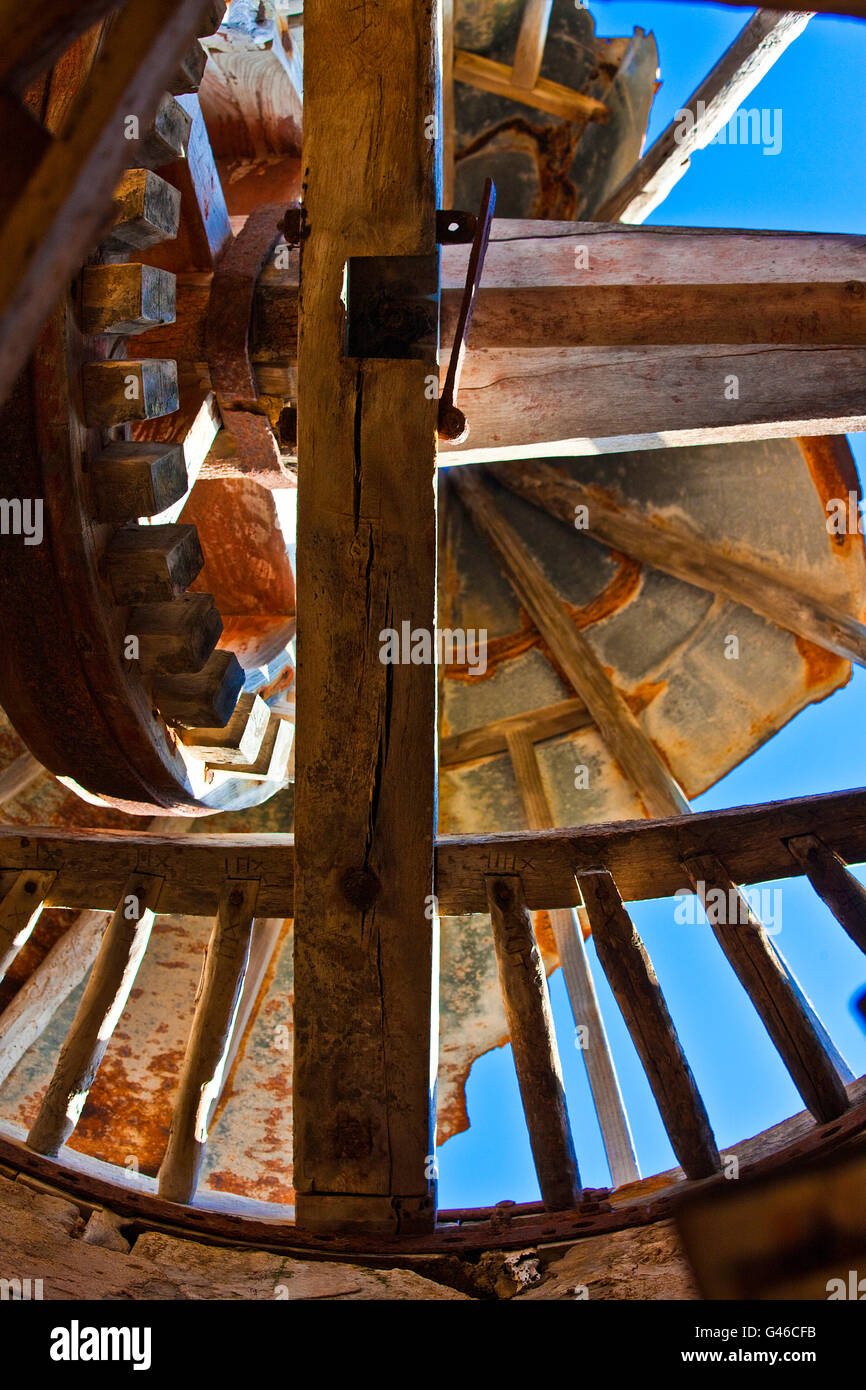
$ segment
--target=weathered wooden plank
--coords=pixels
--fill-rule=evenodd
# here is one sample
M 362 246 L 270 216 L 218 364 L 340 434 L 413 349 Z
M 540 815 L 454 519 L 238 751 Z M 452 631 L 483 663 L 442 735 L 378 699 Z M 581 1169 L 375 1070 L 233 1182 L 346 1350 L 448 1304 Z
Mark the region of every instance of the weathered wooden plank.
M 866 626 L 853 616 L 757 568 L 730 558 L 721 548 L 699 538 L 675 516 L 646 513 L 592 485 L 588 486 L 558 470 L 554 462 L 538 461 L 530 470 L 516 464 L 493 465 L 489 471 L 505 486 L 573 528 L 578 505 L 586 508 L 586 531 L 625 554 L 694 585 L 744 605 L 795 634 L 860 665 L 866 664 Z
M 626 901 L 675 896 L 684 886 L 683 859 L 700 854 L 717 854 L 736 883 L 766 882 L 792 877 L 792 861 L 786 840 L 816 833 L 848 863 L 866 863 L 866 791 L 862 789 L 663 819 L 616 822 L 608 825 L 478 836 L 440 836 L 436 845 L 437 895 L 442 915 L 487 911 L 486 875 L 519 872 L 530 909 L 576 907 L 582 903 L 574 875 L 602 865 L 613 874 Z M 294 872 L 293 835 L 196 835 L 167 838 L 155 834 L 0 827 L 0 871 L 53 868 L 58 876 L 46 899 L 46 906 L 112 910 L 127 877 L 139 864 L 166 877 L 159 911 L 212 916 L 217 909 L 217 882 L 253 872 L 262 879 L 259 910 L 270 916 L 292 916 Z
M 221 1088 L 226 1060 L 240 1000 L 249 953 L 258 889 L 258 880 L 227 880 L 222 891 L 217 916 L 206 950 L 203 971 L 173 1112 L 168 1144 L 159 1172 L 159 1195 L 169 1201 L 187 1203 L 193 1198 L 207 1143 L 208 1122 Z
M 76 1127 L 93 1081 L 133 985 L 147 945 L 163 881 L 161 877 L 144 873 L 132 873 L 126 881 L 121 898 L 103 937 L 91 974 L 34 1123 L 28 1135 L 27 1146 L 41 1153 L 55 1155 Z
M 487 288 L 478 294 L 472 323 L 471 346 L 473 352 L 513 349 L 700 344 L 857 345 L 866 344 L 866 285 L 861 279 L 838 282 L 721 281 L 716 283 L 587 285 L 571 287 Z M 459 291 L 443 292 L 441 330 L 444 341 L 452 337 L 459 307 Z
M 492 495 L 475 473 L 456 472 L 451 480 L 477 528 L 491 546 L 503 570 L 577 694 L 584 701 L 609 750 L 640 795 L 650 815 L 666 815 L 691 809 L 683 792 L 586 640 L 566 614 L 560 597 L 514 529 L 500 513 Z
M 845 1084 L 854 1077 L 827 1035 L 826 1030 L 788 965 L 750 909 L 746 900 L 734 885 L 724 864 L 714 855 L 692 856 L 683 862 L 686 873 L 705 910 L 712 932 L 750 999 L 808 1108 L 821 1124 L 839 1117 L 849 1106 Z
M 585 948 L 582 928 L 575 909 L 552 909 L 549 915 L 600 1128 L 613 1184 L 619 1186 L 636 1180 L 640 1177 L 634 1146 Z M 550 828 L 554 823 L 531 733 L 524 730 L 510 730 L 507 736 L 508 748 L 529 828 L 534 829 Z
M 580 1199 L 580 1180 L 566 1104 L 545 973 L 518 876 L 491 876 L 487 882 L 488 896 L 500 986 L 536 1172 L 544 1204 L 548 1210 L 562 1210 L 575 1206 Z
M 793 858 L 806 875 L 815 890 L 858 947 L 866 954 L 866 888 L 850 873 L 842 859 L 816 834 L 788 838 L 787 846 Z
M 454 56 L 454 79 L 516 102 L 530 106 L 566 120 L 573 121 L 581 117 L 592 120 L 606 120 L 609 113 L 604 103 L 561 84 L 539 78 L 530 91 L 516 84 L 508 66 L 465 50 L 456 49 Z
M 42 911 L 47 893 L 57 877 L 53 871 L 25 871 L 19 874 L 0 902 L 0 981 L 4 978 L 7 970 L 27 941 Z
M 592 719 L 582 700 L 574 698 L 498 720 L 441 738 L 439 744 L 439 766 L 453 766 L 508 751 L 508 735 L 513 731 L 526 731 L 533 742 L 539 741 L 592 726 Z
M 60 137 L 52 142 L 0 230 L 0 399 L 4 399 L 34 344 L 43 321 L 62 294 L 69 278 L 97 239 L 117 181 L 129 160 L 130 144 L 124 137 L 126 116 L 135 114 L 143 131 L 157 107 L 166 79 L 182 56 L 205 9 L 202 0 L 129 0 L 116 20 Z
M 704 146 L 729 119 L 794 39 L 802 32 L 812 12 L 781 13 L 771 9 L 758 9 L 682 109 L 692 113 L 692 121 L 687 123 L 678 116 L 659 137 L 598 211 L 598 220 L 640 223 L 654 210 L 689 167 L 691 154 Z
M 477 301 L 479 308 L 487 296 L 503 289 L 554 288 L 608 286 L 714 285 L 719 282 L 738 282 L 750 284 L 859 281 L 863 278 L 866 237 L 850 234 L 738 230 L 692 227 L 646 227 L 605 223 L 496 218 L 493 224 Z M 444 245 L 442 252 L 443 302 L 448 303 L 451 292 L 462 291 L 470 252 L 467 245 Z
M 79 984 L 93 964 L 105 929 L 111 919 L 109 913 L 86 911 L 80 914 L 24 983 L 0 1016 L 0 1085 L 4 1081 L 27 1049 L 39 1038 L 61 1004 Z
M 721 1161 L 706 1111 L 646 950 L 624 907 L 613 878 L 607 871 L 590 871 L 580 876 L 581 892 L 592 927 L 597 955 L 619 1006 L 644 1069 L 675 1154 L 687 1176 L 693 1179 L 708 1177 L 721 1170 Z
M 684 346 L 549 349 L 527 350 L 510 348 L 467 356 L 461 387 L 461 406 L 471 427 L 467 441 L 440 451 L 440 464 L 602 453 L 866 430 L 862 384 L 866 363 L 865 348 L 749 346 L 738 349 L 708 345 L 700 349 Z
M 380 659 L 381 633 L 398 620 L 432 632 L 435 620 L 435 443 L 437 402 L 426 400 L 424 386 L 435 360 L 353 360 L 343 357 L 344 317 L 340 296 L 347 256 L 423 256 L 436 267 L 437 141 L 429 139 L 429 115 L 438 109 L 434 6 L 409 0 L 370 0 L 361 10 L 313 0 L 305 6 L 304 206 L 310 234 L 303 241 L 299 385 L 298 616 L 298 721 L 306 736 L 297 749 L 295 811 L 300 845 L 295 922 L 294 1160 L 299 1225 L 355 1223 L 394 1230 L 434 1221 L 431 1075 L 435 1074 L 435 1043 L 431 1043 L 435 922 L 430 920 L 435 802 L 435 673 L 432 665 L 387 665 Z M 336 1212 L 318 1194 L 335 1194 Z

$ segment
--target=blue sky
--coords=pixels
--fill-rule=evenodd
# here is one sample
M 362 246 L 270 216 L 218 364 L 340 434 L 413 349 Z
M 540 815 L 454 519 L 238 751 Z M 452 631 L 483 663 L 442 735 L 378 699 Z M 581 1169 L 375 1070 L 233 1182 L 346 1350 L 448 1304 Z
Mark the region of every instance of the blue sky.
M 648 224 L 862 232 L 866 111 L 862 99 L 866 54 L 866 23 L 820 16 L 788 49 L 745 104 L 782 110 L 783 142 L 778 156 L 763 155 L 760 146 L 709 146 L 694 157 L 687 175 L 648 220 Z M 802 1103 L 754 1011 L 706 926 L 676 925 L 669 900 L 631 905 L 632 916 L 649 951 L 721 1146 L 748 1136 L 802 1108 Z M 863 785 L 866 670 L 857 667 L 852 683 L 829 699 L 810 707 L 694 804 L 696 810 L 745 804 Z M 471 1129 L 439 1149 L 440 1204 L 445 1207 L 538 1199 L 538 1190 L 509 1046 L 480 1058 L 467 1086 Z M 866 961 L 803 879 L 772 885 L 782 890 L 782 931 L 775 939 L 856 1075 L 866 1071 L 866 1035 L 851 1013 L 851 1000 L 866 984 Z M 590 5 L 598 33 L 613 38 L 640 26 L 656 35 L 663 84 L 655 100 L 647 143 L 666 126 L 753 13 L 736 7 L 594 0 Z M 642 1169 L 646 1176 L 675 1162 L 639 1062 L 590 944 L 590 960 Z M 610 1181 L 580 1053 L 572 1044 L 574 1028 L 560 970 L 549 982 L 571 1120 L 583 1182 L 592 1187 Z M 866 474 L 866 440 L 850 438 L 862 480 Z

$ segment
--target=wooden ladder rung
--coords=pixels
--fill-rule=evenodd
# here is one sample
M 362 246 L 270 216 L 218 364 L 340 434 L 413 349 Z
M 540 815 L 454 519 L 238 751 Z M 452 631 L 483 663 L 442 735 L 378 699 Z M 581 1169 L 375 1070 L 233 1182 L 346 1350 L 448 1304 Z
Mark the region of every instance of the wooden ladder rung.
M 578 881 L 591 924 L 597 955 L 620 1009 L 645 1072 L 676 1157 L 688 1178 L 701 1179 L 721 1171 L 721 1160 L 705 1106 L 684 1053 L 645 946 L 626 911 L 612 876 L 605 870 L 581 871 Z
M 209 1119 L 220 1092 L 247 967 L 259 884 L 258 879 L 226 881 L 221 895 L 217 915 L 206 950 L 203 971 L 175 1103 L 167 1148 L 158 1174 L 159 1196 L 170 1201 L 187 1204 L 194 1196 L 206 1148 Z

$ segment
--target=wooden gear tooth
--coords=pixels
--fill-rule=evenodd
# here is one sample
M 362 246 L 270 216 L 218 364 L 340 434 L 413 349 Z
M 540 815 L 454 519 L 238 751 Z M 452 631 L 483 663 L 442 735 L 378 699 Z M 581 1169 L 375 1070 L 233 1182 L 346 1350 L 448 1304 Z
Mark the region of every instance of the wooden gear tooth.
M 130 613 L 127 624 L 128 633 L 138 637 L 139 661 L 142 671 L 151 675 L 163 673 L 172 674 L 199 672 L 214 650 L 223 630 L 222 620 L 212 596 L 208 594 L 185 594 L 171 602 L 136 606 Z
M 244 693 L 240 697 L 231 718 L 224 727 L 196 728 L 181 730 L 180 738 L 190 755 L 207 762 L 213 768 L 249 765 L 256 760 L 269 727 L 270 710 L 260 696 L 254 693 Z
M 82 275 L 81 306 L 82 328 L 86 334 L 135 335 L 174 321 L 176 306 L 176 278 L 171 272 L 139 263 L 121 263 L 111 265 L 87 267 Z
M 134 158 L 136 166 L 148 169 L 157 169 L 185 156 L 192 126 L 192 117 L 170 92 L 166 92 L 161 99 L 152 125 L 143 135 L 135 150 Z
M 178 409 L 179 397 L 176 362 L 164 359 L 142 359 L 129 361 L 97 361 L 85 363 L 82 369 L 82 386 L 85 421 L 90 428 L 110 428 L 120 424 L 157 418 L 172 414 Z
M 200 672 L 183 675 L 160 675 L 153 681 L 153 695 L 161 713 L 168 722 L 193 727 L 223 727 L 229 722 L 244 683 L 244 671 L 233 652 L 216 650 Z
M 103 571 L 118 604 L 135 604 L 168 601 L 181 595 L 190 585 L 205 564 L 196 527 L 181 522 L 162 525 L 125 527 L 114 534 L 106 550 L 103 560 Z
M 103 254 L 127 253 L 131 250 L 139 251 L 165 240 L 175 240 L 179 231 L 181 197 L 178 189 L 150 169 L 137 168 L 128 170 L 122 177 L 115 190 L 116 219 L 111 232 L 103 241 L 100 249 Z
M 286 781 L 294 736 L 294 724 L 275 714 L 270 714 L 267 728 L 257 756 L 249 763 L 244 765 L 233 765 L 231 769 L 232 775 L 244 779 L 274 781 Z M 219 764 L 208 762 L 205 766 L 214 771 L 219 770 Z
M 188 472 L 183 449 L 181 445 L 130 441 L 118 441 L 109 445 L 93 459 L 89 470 L 95 519 L 101 522 L 128 523 L 142 517 L 156 516 L 184 497 L 188 487 Z

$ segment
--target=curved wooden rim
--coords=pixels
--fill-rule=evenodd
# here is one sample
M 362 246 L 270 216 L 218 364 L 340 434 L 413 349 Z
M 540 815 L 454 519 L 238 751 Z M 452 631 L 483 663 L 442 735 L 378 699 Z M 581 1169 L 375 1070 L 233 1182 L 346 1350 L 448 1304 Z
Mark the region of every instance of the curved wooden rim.
M 677 1170 L 642 1180 L 614 1194 L 614 1209 L 602 1212 L 543 1212 L 536 1202 L 503 1206 L 490 1218 L 490 1208 L 478 1209 L 483 1219 L 474 1219 L 473 1212 L 440 1212 L 440 1225 L 429 1235 L 410 1234 L 397 1239 L 319 1235 L 299 1229 L 293 1222 L 196 1206 L 182 1206 L 35 1153 L 19 1141 L 0 1132 L 0 1164 L 75 1201 L 104 1206 L 144 1228 L 156 1229 L 203 1242 L 299 1254 L 305 1257 L 363 1261 L 399 1261 L 409 1255 L 432 1255 L 493 1249 L 506 1251 L 531 1246 L 565 1243 L 669 1219 L 685 1199 L 725 1186 L 727 1179 L 721 1174 L 697 1182 L 677 1178 Z M 739 1180 L 763 1178 L 812 1162 L 860 1137 L 866 1130 L 866 1100 L 857 1098 L 843 1117 L 824 1125 L 815 1125 L 787 1143 L 784 1136 L 800 1133 L 805 1115 L 798 1115 L 725 1152 L 754 1148 L 775 1135 L 782 1140 L 780 1146 L 751 1158 L 740 1154 Z M 866 1095 L 866 1077 L 852 1086 L 853 1098 Z M 462 1218 L 448 1225 L 448 1215 Z

